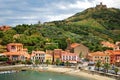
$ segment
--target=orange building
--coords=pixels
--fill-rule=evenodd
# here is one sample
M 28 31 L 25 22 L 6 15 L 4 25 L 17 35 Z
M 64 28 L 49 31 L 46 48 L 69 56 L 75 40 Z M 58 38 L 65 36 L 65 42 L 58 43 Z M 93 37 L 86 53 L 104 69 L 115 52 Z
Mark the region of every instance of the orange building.
M 23 49 L 23 44 L 19 43 L 9 43 L 8 45 L 7 43 L 7 48 L 8 52 L 16 52 L 24 50 Z
M 97 51 L 99 52 L 95 52 L 88 54 L 88 57 L 90 61 L 97 62 L 99 59 L 101 62 L 102 63 L 110 63 L 110 56 L 109 55 L 111 54 L 104 52 Z
M 102 41 L 101 43 L 103 47 L 105 47 L 114 48 L 115 46 L 116 45 L 107 41 Z
M 4 52 L 3 54 L 5 54 L 8 58 L 9 56 L 9 59 L 14 61 L 17 60 L 26 61 L 24 60 L 30 59 L 30 55 L 28 53 L 27 49 L 25 49 L 23 48 L 23 44 L 19 43 L 11 43 L 7 45 L 7 48 L 8 52 Z
M 110 59 L 111 59 L 110 63 L 113 64 L 120 63 L 120 50 L 114 50 L 116 51 L 110 50 L 105 51 L 110 54 Z
M 57 59 L 61 60 L 61 55 L 62 49 L 54 49 L 53 54 L 53 62 L 56 62 Z
M 11 29 L 11 27 L 9 26 L 3 25 L 5 26 L 0 26 L 0 30 L 5 31 Z

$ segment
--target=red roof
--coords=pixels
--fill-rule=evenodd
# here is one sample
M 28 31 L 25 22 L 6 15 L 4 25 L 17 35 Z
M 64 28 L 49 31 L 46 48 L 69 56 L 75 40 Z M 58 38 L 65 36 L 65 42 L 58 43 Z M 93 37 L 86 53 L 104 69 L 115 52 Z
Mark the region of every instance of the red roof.
M 66 51 L 62 51 L 61 53 L 62 55 L 66 55 L 77 56 L 79 54 L 73 53 L 71 53 Z
M 18 43 L 10 43 L 7 45 L 22 45 L 24 44 Z
M 35 56 L 35 54 L 45 54 L 45 52 L 43 51 L 32 51 L 32 52 L 31 56 Z
M 90 56 L 106 56 L 110 55 L 110 53 L 102 52 L 99 51 L 91 53 L 87 54 Z
M 10 56 L 10 55 L 14 55 L 21 56 L 22 55 L 28 58 L 30 58 L 30 55 L 27 53 L 23 51 L 19 51 L 17 52 L 4 52 L 3 54 Z
M 120 50 L 114 50 L 116 51 L 111 50 L 107 50 L 107 52 L 111 53 L 113 55 L 120 55 Z
M 101 43 L 104 47 L 115 48 L 116 46 L 116 45 L 107 41 L 102 41 Z
M 81 44 L 76 43 L 73 43 L 69 46 L 72 48 L 74 48 L 80 45 Z

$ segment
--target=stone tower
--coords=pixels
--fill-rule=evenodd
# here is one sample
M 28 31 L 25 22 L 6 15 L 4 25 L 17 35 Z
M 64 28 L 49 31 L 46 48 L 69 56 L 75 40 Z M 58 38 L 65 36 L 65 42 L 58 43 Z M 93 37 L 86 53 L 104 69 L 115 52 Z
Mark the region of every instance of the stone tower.
M 97 6 L 95 8 L 100 10 L 101 9 L 106 9 L 107 7 L 107 6 L 102 4 L 102 3 L 101 1 L 99 5 L 95 5 Z

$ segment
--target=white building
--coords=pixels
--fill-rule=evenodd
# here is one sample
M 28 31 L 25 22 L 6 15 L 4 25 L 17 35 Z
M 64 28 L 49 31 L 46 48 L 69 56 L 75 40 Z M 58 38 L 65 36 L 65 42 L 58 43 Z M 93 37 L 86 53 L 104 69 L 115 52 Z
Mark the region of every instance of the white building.
M 36 61 L 34 60 L 39 60 L 40 63 L 44 63 L 45 61 L 45 52 L 43 51 L 32 51 L 31 59 L 34 63 Z

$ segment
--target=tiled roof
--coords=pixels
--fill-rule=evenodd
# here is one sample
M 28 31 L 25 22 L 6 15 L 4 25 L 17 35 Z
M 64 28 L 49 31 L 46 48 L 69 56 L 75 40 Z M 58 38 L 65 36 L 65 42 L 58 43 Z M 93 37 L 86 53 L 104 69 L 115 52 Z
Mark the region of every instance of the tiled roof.
M 81 44 L 76 43 L 73 43 L 69 46 L 72 48 L 74 48 L 80 45 Z
M 98 51 L 96 52 L 90 53 L 89 56 L 106 56 L 110 54 L 108 53 Z
M 10 43 L 7 45 L 22 45 L 24 44 L 18 43 Z
M 74 56 L 79 55 L 75 53 L 71 53 L 66 51 L 62 51 L 62 53 L 60 54 L 65 55 L 69 55 Z
M 111 53 L 113 55 L 120 55 L 120 50 L 114 50 L 116 51 L 111 50 L 107 50 L 107 52 Z
M 32 51 L 32 53 L 34 53 L 37 54 L 35 53 L 40 54 L 45 54 L 45 52 L 43 51 Z
M 115 48 L 116 46 L 116 45 L 107 41 L 102 41 L 101 43 L 104 47 Z
M 22 56 L 22 55 L 28 58 L 30 58 L 30 55 L 27 53 L 23 51 L 18 51 L 20 52 L 4 52 L 3 54 L 11 56 L 9 55 L 13 55 Z

